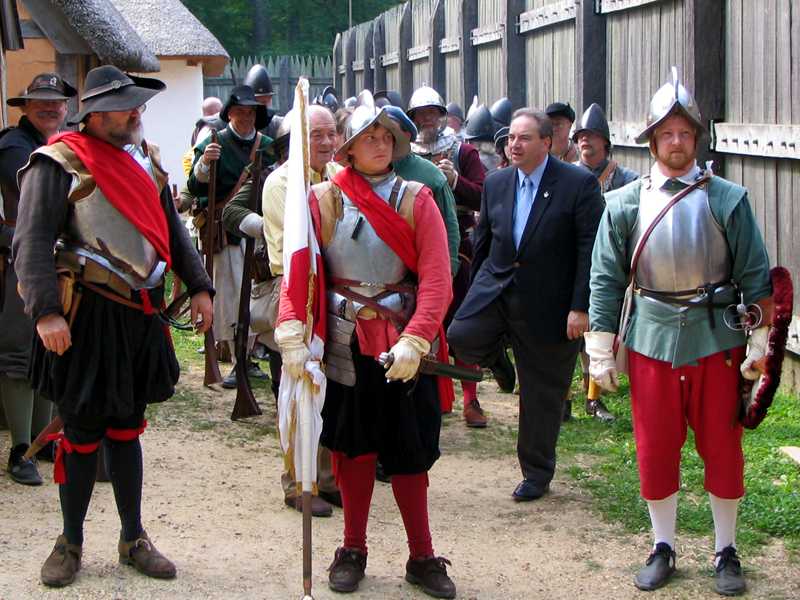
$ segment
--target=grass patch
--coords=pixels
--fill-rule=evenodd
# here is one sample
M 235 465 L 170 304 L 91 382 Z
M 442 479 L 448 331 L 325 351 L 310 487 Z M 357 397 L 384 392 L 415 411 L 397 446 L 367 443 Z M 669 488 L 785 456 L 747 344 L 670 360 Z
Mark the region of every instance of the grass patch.
M 779 450 L 779 446 L 796 445 L 800 440 L 800 401 L 794 396 L 783 394 L 777 396 L 765 422 L 755 431 L 746 430 L 744 437 L 746 495 L 741 503 L 738 522 L 737 543 L 743 550 L 753 549 L 773 538 L 782 539 L 793 554 L 800 552 L 800 468 Z M 639 482 L 632 428 L 628 383 L 624 380 L 617 393 L 604 395 L 603 400 L 617 417 L 616 423 L 606 425 L 587 417 L 577 418 L 563 425 L 559 442 L 559 453 L 568 474 L 597 499 L 596 506 L 605 518 L 621 524 L 630 532 L 649 531 L 650 525 L 646 505 L 639 495 Z M 703 488 L 703 465 L 694 447 L 694 437 L 690 429 L 682 454 L 682 483 L 679 497 L 678 530 L 698 536 L 713 534 L 713 525 L 707 494 Z M 580 390 L 580 380 L 577 374 L 573 385 L 576 406 L 582 404 L 585 398 Z

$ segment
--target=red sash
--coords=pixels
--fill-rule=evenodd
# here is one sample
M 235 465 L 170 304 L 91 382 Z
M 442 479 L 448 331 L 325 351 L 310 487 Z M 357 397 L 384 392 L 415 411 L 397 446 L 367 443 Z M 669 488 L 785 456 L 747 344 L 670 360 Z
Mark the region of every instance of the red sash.
M 170 269 L 171 264 L 169 232 L 165 213 L 161 204 L 158 190 L 152 179 L 130 154 L 115 146 L 88 134 L 73 132 L 64 132 L 49 138 L 48 146 L 60 141 L 65 143 L 77 156 L 85 166 L 106 198 L 152 245 Z
M 375 193 L 369 183 L 351 167 L 347 167 L 332 177 L 332 182 L 338 186 L 364 215 L 377 234 L 403 262 L 409 270 L 416 274 L 418 262 L 414 231 L 405 219 L 404 219 L 379 196 Z M 454 396 L 452 382 L 449 378 L 437 377 L 441 407 L 451 407 Z M 450 362 L 443 323 L 439 325 L 439 347 L 436 359 L 441 362 Z

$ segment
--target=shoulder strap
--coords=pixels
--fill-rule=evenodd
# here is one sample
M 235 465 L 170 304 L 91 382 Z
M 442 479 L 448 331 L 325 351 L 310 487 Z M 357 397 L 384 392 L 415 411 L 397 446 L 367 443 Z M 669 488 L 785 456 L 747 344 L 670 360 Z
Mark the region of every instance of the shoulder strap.
M 251 173 L 251 167 L 255 159 L 256 154 L 260 146 L 263 135 L 259 132 L 257 132 L 249 157 L 249 162 L 242 171 L 236 184 L 222 202 L 220 206 L 225 206 L 238 192 Z
M 603 171 L 598 177 L 598 179 L 602 187 L 605 182 L 613 173 L 616 170 L 618 163 L 612 159 L 608 163 L 606 167 Z
M 639 240 L 634 250 L 629 277 L 629 284 L 634 280 L 638 262 L 646 242 L 657 225 L 676 204 L 692 192 L 710 181 L 713 175 L 707 171 L 702 177 L 690 185 L 675 194 L 656 216 L 645 231 Z

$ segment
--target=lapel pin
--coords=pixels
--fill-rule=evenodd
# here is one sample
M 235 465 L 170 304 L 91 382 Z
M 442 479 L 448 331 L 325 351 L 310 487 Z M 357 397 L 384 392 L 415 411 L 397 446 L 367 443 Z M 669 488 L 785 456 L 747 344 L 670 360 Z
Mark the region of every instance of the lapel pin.
M 548 198 L 550 195 L 549 191 L 545 191 L 543 195 L 544 198 Z

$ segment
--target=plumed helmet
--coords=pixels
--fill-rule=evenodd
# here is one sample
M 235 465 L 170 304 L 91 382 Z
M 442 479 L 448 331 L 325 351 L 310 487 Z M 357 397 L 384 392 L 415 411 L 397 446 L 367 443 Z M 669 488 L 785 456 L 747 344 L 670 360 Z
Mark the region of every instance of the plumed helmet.
M 459 119 L 462 123 L 464 120 L 464 114 L 463 110 L 459 104 L 455 102 L 451 102 L 446 105 L 447 115 Z
M 382 90 L 376 92 L 373 97 L 376 105 L 379 108 L 390 105 L 396 106 L 402 108 L 403 104 L 402 96 L 395 90 Z
M 345 142 L 336 150 L 335 161 L 342 161 L 347 159 L 347 151 L 356 139 L 375 124 L 380 124 L 391 132 L 394 138 L 394 146 L 392 160 L 398 160 L 407 156 L 410 151 L 410 142 L 407 135 L 403 131 L 399 123 L 386 112 L 385 107 L 377 107 L 370 90 L 364 90 L 358 95 L 356 105 L 345 128 Z
M 417 109 L 431 107 L 438 109 L 442 116 L 446 115 L 447 111 L 443 100 L 439 93 L 431 87 L 427 86 L 422 86 L 413 93 L 409 102 L 407 113 L 409 117 L 414 118 L 414 114 Z
M 579 122 L 576 123 L 572 138 L 573 142 L 577 142 L 578 135 L 584 131 L 590 131 L 604 138 L 609 145 L 611 143 L 608 123 L 604 112 L 600 106 L 596 103 L 592 103 L 583 114 Z
M 510 126 L 511 117 L 513 110 L 512 104 L 509 98 L 504 97 L 497 100 L 490 108 L 490 112 L 498 127 Z
M 701 133 L 706 131 L 697 103 L 689 91 L 680 83 L 677 67 L 672 66 L 671 80 L 660 87 L 651 99 L 646 127 L 636 138 L 636 142 L 642 144 L 647 142 L 654 130 L 673 114 L 680 114 L 687 118 Z
M 266 69 L 266 67 L 260 64 L 256 64 L 250 68 L 242 84 L 252 88 L 256 96 L 267 95 L 272 95 L 274 94 L 271 80 Z
M 489 110 L 485 105 L 482 104 L 473 111 L 466 124 L 465 131 L 465 141 L 483 141 L 494 142 L 494 136 L 496 129 L 494 120 Z

